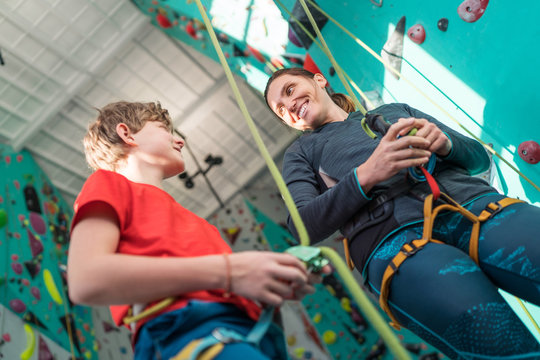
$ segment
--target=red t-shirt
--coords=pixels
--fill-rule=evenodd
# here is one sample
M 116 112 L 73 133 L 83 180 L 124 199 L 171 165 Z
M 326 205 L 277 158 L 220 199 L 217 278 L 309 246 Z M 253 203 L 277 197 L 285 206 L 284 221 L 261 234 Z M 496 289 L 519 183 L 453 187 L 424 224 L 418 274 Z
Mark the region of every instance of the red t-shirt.
M 120 239 L 116 253 L 161 257 L 191 257 L 232 252 L 229 246 L 221 237 L 216 227 L 181 206 L 165 191 L 152 185 L 132 182 L 118 173 L 99 169 L 88 178 L 74 204 L 75 213 L 72 223 L 72 227 L 80 220 L 78 214 L 84 206 L 99 200 L 110 205 L 117 214 L 120 228 Z M 239 296 L 223 297 L 224 290 L 199 291 L 177 295 L 176 301 L 160 313 L 184 307 L 190 299 L 231 303 L 242 309 L 253 319 L 257 320 L 261 310 L 254 302 Z M 113 320 L 120 326 L 131 305 L 115 305 L 110 307 Z M 158 315 L 157 314 L 137 322 L 137 328 L 145 322 Z

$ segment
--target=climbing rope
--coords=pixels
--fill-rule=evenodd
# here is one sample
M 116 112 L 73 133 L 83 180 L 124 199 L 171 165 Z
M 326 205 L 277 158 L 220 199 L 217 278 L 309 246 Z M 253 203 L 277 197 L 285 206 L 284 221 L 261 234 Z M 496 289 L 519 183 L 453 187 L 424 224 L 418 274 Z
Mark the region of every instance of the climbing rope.
M 402 75 L 401 72 L 395 69 L 380 56 L 376 53 L 371 48 L 338 22 L 311 0 L 308 0 L 309 3 L 352 38 L 363 48 L 374 57 L 378 60 L 399 78 L 402 78 L 425 98 L 440 110 L 465 131 L 484 146 L 487 150 L 500 159 L 525 180 L 540 192 L 540 188 L 525 175 L 511 164 L 505 159 L 489 145 L 475 135 L 445 110 L 425 93 L 416 86 L 407 78 Z M 316 40 L 298 20 L 283 5 L 279 0 L 275 0 L 304 31 L 311 39 L 325 54 L 329 54 L 330 51 L 311 14 L 309 9 L 305 4 L 304 0 L 300 1 L 313 27 L 317 34 L 321 39 L 321 45 Z M 468 117 L 475 123 L 479 125 L 472 117 L 459 106 L 448 96 L 411 64 L 405 60 L 416 71 L 442 94 L 455 105 Z M 539 333 L 540 333 L 540 327 L 530 313 L 523 303 L 522 300 L 514 296 Z M 333 57 L 328 57 L 337 71 L 342 69 L 337 64 Z M 365 115 L 365 109 L 361 108 L 362 113 Z M 425 179 L 429 178 L 424 170 Z M 347 85 L 344 82 L 344 86 L 349 89 Z M 341 75 L 339 79 L 343 82 Z M 431 189 L 435 188 L 430 184 Z M 401 60 L 405 58 L 400 56 Z
M 372 49 L 342 25 L 311 0 L 307 0 L 310 4 L 353 39 L 358 44 L 385 66 L 394 74 L 406 82 L 421 95 L 450 119 L 454 122 L 473 138 L 482 144 L 491 154 L 496 156 L 526 181 L 533 186 L 536 190 L 540 191 L 540 187 L 537 185 L 518 169 L 496 151 L 492 147 L 477 136 L 468 129 L 436 102 L 406 77 L 403 76 L 402 73 L 394 68 Z M 322 46 L 327 48 L 325 42 L 321 41 Z M 304 9 L 307 13 L 309 10 L 306 5 Z M 436 87 L 435 88 L 446 96 L 441 90 Z M 325 54 L 327 50 L 322 49 Z M 462 111 L 461 107 L 457 107 Z M 302 2 L 305 0 L 299 0 Z M 464 112 L 467 116 L 469 115 Z
M 301 245 L 308 246 L 310 242 L 304 225 L 298 211 L 282 177 L 259 134 L 257 129 L 248 111 L 217 38 L 212 25 L 200 0 L 195 1 L 205 24 L 212 42 L 229 81 L 229 83 L 244 117 L 256 143 L 284 199 L 289 212 L 299 234 Z M 321 249 L 325 256 L 329 258 L 344 281 L 345 285 L 349 288 L 358 305 L 362 307 L 366 316 L 372 323 L 374 327 L 379 333 L 397 359 L 410 359 L 410 357 L 395 335 L 390 329 L 380 314 L 361 289 L 342 259 L 333 249 L 327 248 Z

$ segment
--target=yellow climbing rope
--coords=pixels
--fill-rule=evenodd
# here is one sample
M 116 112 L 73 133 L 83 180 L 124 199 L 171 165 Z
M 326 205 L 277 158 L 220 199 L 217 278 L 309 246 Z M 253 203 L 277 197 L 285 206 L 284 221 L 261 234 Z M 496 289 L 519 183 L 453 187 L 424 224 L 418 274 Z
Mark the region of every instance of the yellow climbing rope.
M 207 29 L 210 37 L 230 84 L 233 92 L 243 115 L 262 155 L 284 199 L 289 212 L 299 234 L 301 244 L 306 246 L 310 244 L 307 231 L 291 196 L 281 175 L 267 149 L 248 111 L 217 38 L 212 25 L 200 0 L 195 0 Z M 397 359 L 410 359 L 409 355 L 399 342 L 396 336 L 390 329 L 380 314 L 361 289 L 344 262 L 338 254 L 333 250 L 329 248 L 321 248 L 323 254 L 329 258 L 342 278 L 345 284 L 350 290 L 353 297 L 361 308 L 374 327 L 381 336 Z
M 437 103 L 415 85 L 407 78 L 402 75 L 401 72 L 395 69 L 380 56 L 376 53 L 366 44 L 354 35 L 311 0 L 306 0 L 320 12 L 352 38 L 364 49 L 400 78 L 402 78 L 425 98 L 440 110 L 469 134 L 483 145 L 486 149 L 499 158 L 518 174 L 538 190 L 540 191 L 539 187 L 520 171 L 512 165 L 498 153 L 489 145 L 476 136 L 456 119 L 452 116 Z M 322 40 L 320 45 L 313 36 L 309 32 L 279 0 L 275 0 L 302 29 L 321 50 L 326 54 L 330 54 L 330 51 L 311 14 L 309 9 L 305 4 L 304 0 L 299 0 L 301 3 L 317 35 Z M 540 327 L 529 311 L 525 306 L 520 298 L 514 296 L 533 325 L 540 334 Z M 344 71 L 338 66 L 333 57 L 328 57 L 337 71 Z M 365 114 L 365 109 L 361 108 L 362 113 Z M 340 76 L 340 81 L 344 81 L 343 77 Z M 348 90 L 347 84 L 343 84 Z M 358 89 L 359 93 L 364 94 Z
M 540 191 L 540 187 L 537 185 L 518 169 L 503 157 L 488 144 L 486 143 L 468 129 L 436 102 L 406 77 L 403 76 L 402 73 L 394 68 L 372 49 L 342 25 L 311 0 L 306 0 L 314 7 L 349 36 L 358 44 L 385 66 L 393 73 L 406 82 L 421 95 L 433 105 L 465 131 L 472 137 L 479 142 L 492 154 L 496 156 L 520 176 L 529 183 L 537 190 Z M 321 40 L 322 45 L 326 47 L 326 43 Z M 306 5 L 305 9 L 307 14 L 309 10 Z M 321 49 L 326 53 L 327 50 Z M 299 0 L 302 2 L 305 0 Z

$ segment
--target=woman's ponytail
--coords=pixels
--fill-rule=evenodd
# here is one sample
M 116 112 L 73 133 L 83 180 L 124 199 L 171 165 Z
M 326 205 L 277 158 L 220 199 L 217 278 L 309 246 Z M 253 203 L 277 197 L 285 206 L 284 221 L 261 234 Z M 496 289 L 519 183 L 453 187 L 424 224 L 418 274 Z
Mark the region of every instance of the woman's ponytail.
M 330 94 L 330 96 L 334 103 L 341 107 L 345 112 L 350 113 L 356 111 L 355 106 L 351 98 L 344 94 L 340 93 L 332 93 L 334 94 Z

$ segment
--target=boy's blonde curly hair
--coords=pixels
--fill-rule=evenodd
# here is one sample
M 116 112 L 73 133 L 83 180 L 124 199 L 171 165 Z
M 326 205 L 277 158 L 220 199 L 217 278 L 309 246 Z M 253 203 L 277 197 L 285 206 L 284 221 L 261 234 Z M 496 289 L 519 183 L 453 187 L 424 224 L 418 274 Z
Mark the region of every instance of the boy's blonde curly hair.
M 123 164 L 127 156 L 127 148 L 124 142 L 118 135 L 116 131 L 116 126 L 120 123 L 126 124 L 130 130 L 136 133 L 141 130 L 147 121 L 158 121 L 164 123 L 172 131 L 173 125 L 167 110 L 162 108 L 159 102 L 155 102 L 144 103 L 120 101 L 113 103 L 107 105 L 101 109 L 97 109 L 99 114 L 95 122 L 89 125 L 88 131 L 83 140 L 86 158 L 89 166 L 95 170 L 101 169 L 113 171 L 117 171 Z

